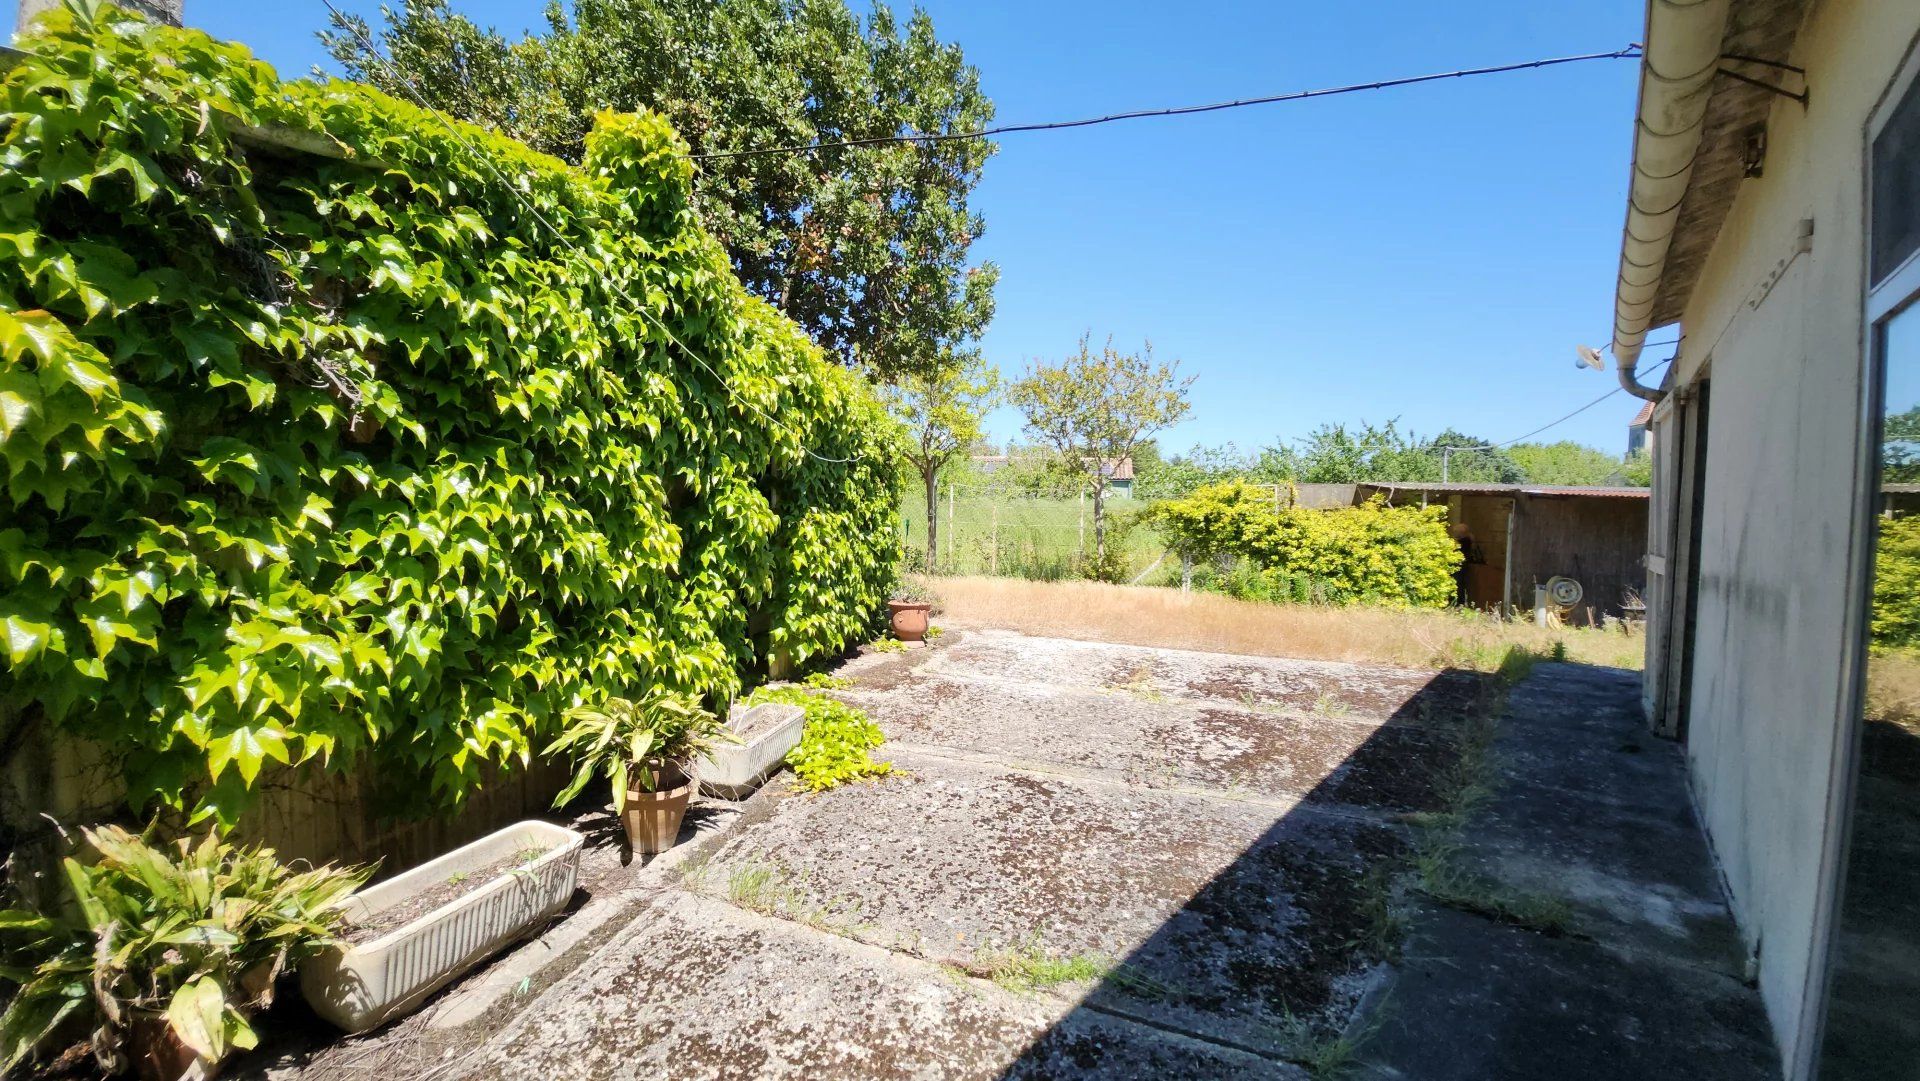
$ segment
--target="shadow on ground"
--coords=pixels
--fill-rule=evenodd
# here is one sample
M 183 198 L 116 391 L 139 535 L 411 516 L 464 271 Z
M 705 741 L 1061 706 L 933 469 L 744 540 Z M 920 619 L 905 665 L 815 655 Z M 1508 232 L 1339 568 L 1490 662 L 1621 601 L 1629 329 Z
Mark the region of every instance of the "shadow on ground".
M 1002 1073 L 1004 1078 L 1341 1075 L 1419 1079 L 1778 1078 L 1778 1062 L 1758 995 L 1741 980 L 1743 957 L 1686 794 L 1681 753 L 1646 734 L 1639 718 L 1637 673 L 1542 663 L 1506 697 L 1498 728 L 1476 730 L 1476 711 L 1502 707 L 1499 685 L 1470 673 L 1442 672 L 1137 947 Z M 1410 777 L 1404 728 L 1447 734 L 1453 746 L 1412 756 L 1421 768 Z M 1145 1044 L 1097 1022 L 1123 1018 L 1155 1033 Z M 1345 856 L 1323 843 L 1329 833 L 1347 837 Z

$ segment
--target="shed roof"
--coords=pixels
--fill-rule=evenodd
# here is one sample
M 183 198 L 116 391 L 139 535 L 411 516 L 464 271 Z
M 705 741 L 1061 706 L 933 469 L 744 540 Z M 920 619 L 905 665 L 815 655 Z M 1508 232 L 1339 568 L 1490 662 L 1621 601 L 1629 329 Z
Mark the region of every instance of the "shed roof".
M 1430 482 L 1361 482 L 1357 488 L 1388 494 L 1408 493 L 1453 494 L 1521 495 L 1553 497 L 1580 497 L 1622 499 L 1648 499 L 1651 489 L 1638 487 L 1580 486 L 1557 486 L 1514 483 Z

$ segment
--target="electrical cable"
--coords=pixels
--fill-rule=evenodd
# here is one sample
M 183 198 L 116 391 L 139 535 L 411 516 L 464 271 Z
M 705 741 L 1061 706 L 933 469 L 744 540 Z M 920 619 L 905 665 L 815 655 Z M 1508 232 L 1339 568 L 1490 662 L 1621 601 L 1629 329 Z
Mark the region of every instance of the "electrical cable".
M 1641 58 L 1641 46 L 1634 43 L 1617 50 L 1429 74 L 1205 104 L 1154 109 L 1141 109 L 1075 120 L 1002 125 L 961 132 L 909 134 L 846 139 L 773 147 L 691 154 L 695 160 L 711 160 L 783 154 L 815 153 L 822 150 L 908 143 L 923 145 L 984 138 L 996 135 L 1087 127 L 1127 120 L 1191 115 L 1420 84 L 1431 82 L 1506 73 L 1590 61 Z
M 349 21 L 331 0 L 320 1 L 334 15 L 335 23 L 351 32 L 366 53 L 403 87 L 421 108 L 436 117 L 454 138 L 486 167 L 530 214 L 552 233 L 556 241 L 591 263 L 591 259 L 546 218 L 488 156 L 471 143 L 445 115 L 428 103 L 422 91 L 378 50 L 359 23 Z M 688 346 L 677 338 L 663 322 L 653 319 L 617 280 L 609 278 L 605 280 L 644 322 L 650 323 L 671 343 L 702 367 L 726 388 L 727 382 L 723 376 Z M 817 460 L 832 464 L 847 464 L 861 460 L 859 456 L 834 458 L 821 455 L 800 441 L 801 450 Z M 751 401 L 741 398 L 740 402 L 776 427 L 781 427 L 781 422 Z

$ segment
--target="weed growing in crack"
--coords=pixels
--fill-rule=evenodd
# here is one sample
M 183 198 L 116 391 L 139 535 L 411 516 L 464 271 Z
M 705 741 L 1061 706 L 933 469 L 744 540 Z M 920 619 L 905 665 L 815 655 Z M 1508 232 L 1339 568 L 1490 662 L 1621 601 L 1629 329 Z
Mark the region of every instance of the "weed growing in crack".
M 1046 949 L 1037 933 L 1019 946 L 979 953 L 971 966 L 973 973 L 991 981 L 1008 991 L 1026 994 L 1041 992 L 1063 984 L 1096 981 L 1106 977 L 1117 967 L 1112 959 L 1097 954 L 1079 954 L 1059 956 Z
M 1311 711 L 1314 715 L 1331 719 L 1340 719 L 1346 717 L 1350 712 L 1350 706 L 1336 695 L 1328 693 L 1318 695 L 1313 704 Z
M 1361 1033 L 1331 1032 L 1324 1025 L 1288 1012 L 1277 1025 L 1268 1026 L 1270 1037 L 1281 1047 L 1283 1056 L 1298 1064 L 1315 1078 L 1335 1078 L 1345 1073 L 1351 1066 L 1371 1028 Z

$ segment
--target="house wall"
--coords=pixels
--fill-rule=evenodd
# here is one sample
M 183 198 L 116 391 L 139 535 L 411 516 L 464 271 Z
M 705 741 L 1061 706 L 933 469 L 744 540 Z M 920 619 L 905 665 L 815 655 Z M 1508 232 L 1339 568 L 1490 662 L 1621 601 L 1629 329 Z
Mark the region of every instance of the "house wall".
M 1920 3 L 1819 0 L 1798 37 L 1791 61 L 1807 68 L 1811 106 L 1778 98 L 1771 113 L 1765 177 L 1745 181 L 1685 310 L 1678 382 L 1691 382 L 1710 359 L 1714 394 L 1707 433 L 1697 632 L 1688 751 L 1698 805 L 1713 840 L 1747 944 L 1757 955 L 1758 977 L 1791 1077 L 1810 1070 L 1816 1005 L 1811 980 L 1823 959 L 1819 941 L 1828 905 L 1841 816 L 1832 810 L 1852 661 L 1848 643 L 1857 611 L 1850 560 L 1853 524 L 1859 520 L 1862 390 L 1864 126 L 1920 28 Z M 1803 218 L 1815 222 L 1811 253 L 1793 257 Z
M 1576 625 L 1589 625 L 1605 615 L 1619 615 L 1627 589 L 1638 594 L 1644 590 L 1649 500 L 1636 498 L 1523 496 L 1516 507 L 1512 560 L 1513 604 L 1524 611 L 1533 605 L 1533 588 L 1560 574 L 1581 582 L 1585 597 L 1568 619 Z

